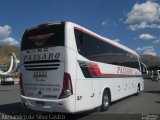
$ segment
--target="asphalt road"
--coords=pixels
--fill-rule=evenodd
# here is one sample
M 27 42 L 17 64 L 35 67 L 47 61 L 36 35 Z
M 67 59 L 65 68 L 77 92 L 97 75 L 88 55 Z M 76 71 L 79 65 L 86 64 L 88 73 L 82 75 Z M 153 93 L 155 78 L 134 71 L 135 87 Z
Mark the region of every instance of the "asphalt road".
M 24 108 L 21 107 L 20 102 L 19 91 L 19 87 L 18 85 L 10 86 L 0 86 L 0 119 L 7 119 L 5 120 L 12 119 L 30 119 L 34 118 L 39 119 L 49 119 L 47 118 L 54 119 L 69 119 L 90 120 L 103 120 L 101 119 L 110 120 L 138 120 L 160 120 L 160 81 L 158 82 L 153 82 L 150 80 L 145 80 L 145 90 L 137 96 L 132 95 L 128 97 L 121 100 L 119 100 L 111 104 L 110 108 L 105 112 L 96 112 L 96 110 L 88 111 L 89 112 L 80 113 L 75 115 L 59 113 L 49 113 L 39 112 L 31 110 Z

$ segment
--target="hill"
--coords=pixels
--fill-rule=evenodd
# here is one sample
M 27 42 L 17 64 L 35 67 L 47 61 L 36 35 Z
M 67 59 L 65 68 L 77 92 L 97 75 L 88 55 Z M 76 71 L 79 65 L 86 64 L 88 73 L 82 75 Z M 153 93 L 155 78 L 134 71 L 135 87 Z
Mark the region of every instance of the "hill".
M 140 55 L 142 59 L 143 63 L 145 63 L 148 67 L 151 66 L 160 66 L 160 57 L 156 56 L 148 55 Z
M 10 63 L 10 56 L 13 52 L 17 55 L 16 56 L 18 60 L 20 56 L 19 54 L 20 48 L 15 46 L 14 46 L 0 45 L 0 64 L 3 64 Z

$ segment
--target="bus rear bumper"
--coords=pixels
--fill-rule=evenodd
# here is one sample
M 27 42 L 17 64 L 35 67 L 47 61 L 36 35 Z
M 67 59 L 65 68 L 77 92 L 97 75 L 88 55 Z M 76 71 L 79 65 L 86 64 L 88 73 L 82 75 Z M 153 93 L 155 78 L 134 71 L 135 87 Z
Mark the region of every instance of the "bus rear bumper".
M 22 106 L 33 110 L 47 112 L 55 112 L 70 113 L 74 113 L 75 111 L 75 104 L 73 95 L 67 98 L 63 99 L 52 100 L 42 99 L 33 98 L 24 96 L 21 95 L 21 104 Z M 37 102 L 40 102 L 44 104 L 42 105 L 37 105 Z

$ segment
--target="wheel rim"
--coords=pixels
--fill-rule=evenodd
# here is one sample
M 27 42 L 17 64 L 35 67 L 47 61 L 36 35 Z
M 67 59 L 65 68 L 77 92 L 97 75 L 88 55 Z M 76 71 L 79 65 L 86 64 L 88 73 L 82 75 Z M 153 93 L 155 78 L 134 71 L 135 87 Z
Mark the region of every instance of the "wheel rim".
M 103 101 L 103 105 L 106 107 L 108 107 L 109 103 L 109 100 L 108 95 L 104 95 Z

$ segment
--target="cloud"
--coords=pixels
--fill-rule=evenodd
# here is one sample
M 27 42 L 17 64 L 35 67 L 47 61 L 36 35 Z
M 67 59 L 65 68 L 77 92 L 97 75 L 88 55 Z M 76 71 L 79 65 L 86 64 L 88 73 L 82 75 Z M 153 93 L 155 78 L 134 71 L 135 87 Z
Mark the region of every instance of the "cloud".
M 109 20 L 102 21 L 101 24 L 103 26 L 107 26 L 111 25 L 116 26 L 118 24 L 114 21 L 112 21 L 108 19 Z
M 160 29 L 160 4 L 159 4 L 154 1 L 147 1 L 144 3 L 140 3 L 142 4 L 137 3 L 133 6 L 132 10 L 128 13 L 127 14 L 127 18 L 125 22 L 125 23 L 130 24 L 129 27 L 129 29 L 134 30 L 144 29 L 145 28 Z
M 4 39 L 3 38 L 2 42 L 8 45 L 18 45 L 20 43 L 18 41 L 11 37 L 8 37 Z
M 109 20 L 106 20 L 102 22 L 101 25 L 103 26 L 107 26 L 109 24 Z
M 119 42 L 120 42 L 120 39 L 115 39 L 112 41 Z
M 160 21 L 160 5 L 157 3 L 151 1 L 147 1 L 147 2 L 140 4 L 136 3 L 133 7 L 132 9 L 127 15 L 128 19 L 127 17 L 126 23 L 143 22 L 141 21 L 150 22 L 155 22 Z
M 160 39 L 153 41 L 153 43 L 158 44 L 160 44 Z
M 141 29 L 149 28 L 154 29 L 160 29 L 160 25 L 158 24 L 154 24 L 145 22 L 141 22 L 140 24 L 129 25 L 129 27 L 128 28 L 133 31 L 135 31 Z
M 138 39 L 145 40 L 152 40 L 157 38 L 158 37 L 148 34 L 142 34 L 138 36 Z
M 12 32 L 11 30 L 12 30 L 10 26 L 8 25 L 4 25 L 6 26 L 0 26 L 0 43 L 2 43 L 8 45 L 17 45 L 20 43 L 18 41 L 11 37 L 10 36 Z
M 0 40 L 4 39 L 10 35 L 11 33 L 11 27 L 7 25 L 3 26 L 0 26 Z
M 143 54 L 147 55 L 151 55 L 156 56 L 156 54 L 155 50 L 153 46 L 146 46 L 142 47 L 139 47 L 135 49 L 137 52 L 141 52 Z

